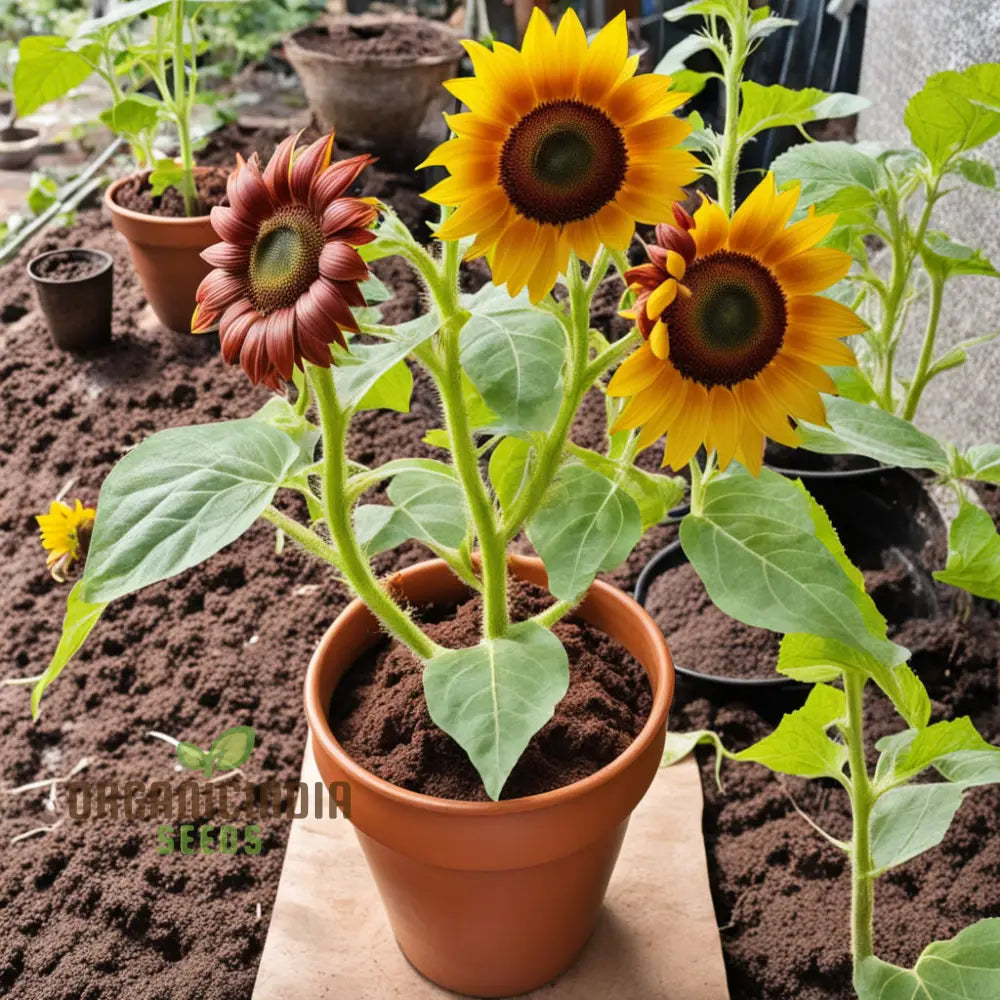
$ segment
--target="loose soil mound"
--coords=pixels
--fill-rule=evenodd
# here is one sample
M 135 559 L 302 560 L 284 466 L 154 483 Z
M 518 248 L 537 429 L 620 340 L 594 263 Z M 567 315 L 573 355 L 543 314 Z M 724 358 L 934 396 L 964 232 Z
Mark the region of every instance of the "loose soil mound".
M 304 29 L 295 35 L 295 39 L 302 47 L 331 55 L 340 60 L 361 63 L 369 61 L 392 64 L 409 63 L 416 59 L 438 58 L 461 55 L 456 39 L 450 38 L 425 21 L 414 19 L 386 20 L 360 23 L 347 20 L 334 20 Z
M 182 193 L 174 187 L 167 188 L 162 195 L 153 197 L 147 174 L 134 176 L 125 181 L 115 192 L 115 203 L 122 207 L 138 213 L 162 217 L 181 218 L 186 216 Z M 198 199 L 198 215 L 208 214 L 213 206 L 228 204 L 226 189 L 230 166 L 214 168 L 198 173 L 195 180 Z
M 38 277 L 61 282 L 78 281 L 92 276 L 103 270 L 105 266 L 105 261 L 91 256 L 81 256 L 65 254 L 47 257 L 34 266 L 34 271 Z

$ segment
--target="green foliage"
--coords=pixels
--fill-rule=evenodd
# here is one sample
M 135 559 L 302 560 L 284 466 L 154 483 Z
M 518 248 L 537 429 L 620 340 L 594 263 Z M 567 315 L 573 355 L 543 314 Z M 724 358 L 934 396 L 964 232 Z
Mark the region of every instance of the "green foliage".
M 179 573 L 203 561 L 242 535 L 265 509 L 299 457 L 299 450 L 289 437 L 259 420 L 247 419 L 214 424 L 177 428 L 154 434 L 128 453 L 115 467 L 102 485 L 97 507 L 98 511 L 80 594 L 89 604 L 105 603 Z
M 462 746 L 479 772 L 490 798 L 497 800 L 509 775 L 533 735 L 546 723 L 569 687 L 568 655 L 556 635 L 536 623 L 529 621 L 515 625 L 501 638 L 484 640 L 475 647 L 441 652 L 426 662 L 423 678 L 425 697 L 432 720 Z
M 211 779 L 215 772 L 225 772 L 237 769 L 249 760 L 255 746 L 255 730 L 249 726 L 236 726 L 226 730 L 215 739 L 207 752 L 202 750 L 194 744 L 183 742 L 177 744 L 176 753 L 181 766 L 187 769 L 203 771 L 206 778 Z
M 944 837 L 962 801 L 963 793 L 961 787 L 948 783 L 903 786 L 889 790 L 876 801 L 871 817 L 872 857 L 876 870 L 883 871 L 899 865 L 936 846 Z
M 641 516 L 637 505 L 620 484 L 583 465 L 571 464 L 563 469 L 526 527 L 529 539 L 546 566 L 550 591 L 556 598 L 572 601 L 579 599 L 598 573 L 614 570 L 627 558 L 642 534 Z
M 965 500 L 949 530 L 949 549 L 946 569 L 934 573 L 934 577 L 939 581 L 965 590 L 977 596 L 1000 601 L 1000 539 L 989 513 Z
M 815 88 L 792 90 L 777 84 L 766 86 L 750 81 L 744 81 L 741 86 L 741 104 L 737 128 L 740 141 L 745 142 L 766 129 L 787 126 L 800 126 L 815 120 L 844 117 L 855 114 L 869 106 L 869 101 L 856 95 L 836 93 L 830 94 Z
M 1000 919 L 990 917 L 963 930 L 952 939 L 931 944 L 923 952 L 912 970 L 903 969 L 874 957 L 865 958 L 854 978 L 859 1000 L 994 1000 L 1000 991 Z
M 509 508 L 525 484 L 529 461 L 532 449 L 528 441 L 514 437 L 507 437 L 502 439 L 492 453 L 489 461 L 488 470 L 490 480 L 502 510 Z
M 64 96 L 91 76 L 93 60 L 99 56 L 100 48 L 95 44 L 84 45 L 77 48 L 70 47 L 67 38 L 38 35 L 21 39 L 18 50 L 19 55 L 13 78 L 13 95 L 18 114 L 23 117 L 32 113 L 44 105 Z

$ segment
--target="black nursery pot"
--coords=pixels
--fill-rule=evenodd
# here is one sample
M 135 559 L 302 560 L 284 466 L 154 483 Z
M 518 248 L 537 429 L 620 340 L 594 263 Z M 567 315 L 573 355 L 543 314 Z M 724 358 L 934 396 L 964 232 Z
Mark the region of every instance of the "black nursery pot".
M 857 480 L 872 480 L 886 467 L 868 457 L 849 455 L 830 455 L 811 452 L 804 449 L 795 449 L 769 443 L 765 455 L 765 464 L 774 471 L 789 478 L 800 478 L 808 489 L 814 482 L 825 483 L 851 482 Z
M 903 470 L 878 467 L 865 476 L 844 477 L 821 477 L 805 483 L 811 494 L 825 508 L 851 561 L 863 571 L 876 571 L 880 577 L 870 578 L 870 593 L 891 626 L 913 618 L 934 618 L 939 611 L 933 579 L 920 558 L 927 546 L 946 546 L 947 530 L 941 514 L 917 477 Z M 718 704 L 734 701 L 747 702 L 777 715 L 801 705 L 810 687 L 777 674 L 768 678 L 749 678 L 705 673 L 675 660 L 675 670 L 694 696 L 706 697 Z M 653 580 L 688 561 L 678 540 L 656 553 L 639 574 L 633 595 L 644 608 Z
M 85 248 L 74 248 L 46 252 L 33 258 L 26 268 L 36 289 L 40 306 L 48 324 L 55 345 L 65 351 L 83 351 L 110 343 L 113 290 L 113 259 L 104 251 Z

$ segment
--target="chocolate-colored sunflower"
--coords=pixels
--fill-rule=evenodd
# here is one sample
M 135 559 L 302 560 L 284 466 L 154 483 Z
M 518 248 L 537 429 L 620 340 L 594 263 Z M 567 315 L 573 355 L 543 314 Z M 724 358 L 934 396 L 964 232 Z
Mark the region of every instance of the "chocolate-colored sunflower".
M 227 190 L 230 207 L 213 207 L 210 221 L 222 241 L 205 250 L 202 257 L 215 268 L 200 284 L 191 332 L 204 333 L 218 324 L 222 353 L 228 364 L 239 361 L 252 382 L 278 389 L 304 361 L 329 368 L 333 342 L 346 346 L 343 330 L 358 331 L 351 307 L 366 304 L 357 284 L 369 276 L 367 267 L 355 248 L 375 239 L 370 229 L 377 211 L 371 202 L 342 195 L 374 158 L 365 155 L 330 164 L 334 136 L 332 132 L 303 150 L 296 150 L 297 135 L 287 138 L 278 146 L 263 173 L 256 154 L 246 161 L 238 156 Z

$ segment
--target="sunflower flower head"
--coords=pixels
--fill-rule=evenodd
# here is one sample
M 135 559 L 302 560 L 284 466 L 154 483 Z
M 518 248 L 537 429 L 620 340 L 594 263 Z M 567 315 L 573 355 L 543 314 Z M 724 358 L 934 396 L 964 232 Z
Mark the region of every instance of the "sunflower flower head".
M 608 386 L 609 395 L 630 398 L 613 430 L 641 428 L 638 445 L 644 448 L 667 433 L 663 464 L 678 470 L 703 446 L 716 450 L 722 469 L 735 458 L 754 474 L 760 471 L 765 437 L 793 447 L 800 442 L 789 418 L 825 425 L 826 414 L 819 392 L 835 392 L 834 383 L 822 366 L 857 364 L 852 350 L 839 339 L 862 331 L 866 326 L 851 309 L 818 293 L 844 278 L 851 264 L 849 254 L 818 245 L 832 229 L 837 215 L 810 215 L 788 226 L 799 197 L 798 187 L 778 194 L 770 172 L 729 220 L 718 204 L 705 199 L 692 217 L 678 206 L 674 212 L 675 223 L 656 227 L 656 243 L 648 247 L 649 261 L 626 272 L 626 280 L 637 295 L 634 309 L 623 314 L 635 320 L 645 343 L 621 365 Z
M 96 509 L 85 507 L 78 498 L 72 507 L 59 500 L 52 501 L 47 514 L 36 515 L 36 521 L 39 527 L 42 547 L 48 552 L 47 565 L 54 579 L 62 584 L 74 574 L 75 564 L 85 560 L 96 515 Z
M 210 222 L 221 240 L 201 255 L 214 268 L 199 286 L 191 332 L 201 333 L 218 326 L 223 357 L 231 365 L 238 360 L 251 381 L 277 390 L 306 361 L 329 368 L 332 343 L 347 346 L 343 331 L 359 330 L 350 308 L 366 304 L 358 284 L 368 276 L 368 268 L 356 250 L 376 237 L 370 228 L 378 213 L 372 201 L 343 195 L 373 158 L 363 155 L 331 164 L 333 132 L 301 150 L 296 149 L 298 135 L 284 139 L 263 171 L 255 153 L 248 161 L 239 156 L 227 188 L 229 207 L 213 207 Z
M 600 245 L 622 251 L 631 243 L 636 221 L 652 223 L 669 215 L 671 203 L 683 199 L 682 187 L 697 178 L 697 159 L 678 147 L 691 127 L 670 114 L 691 95 L 670 91 L 670 78 L 659 75 L 635 76 L 639 57 L 629 57 L 624 13 L 605 26 L 589 45 L 576 13 L 569 8 L 555 32 L 545 14 L 535 8 L 520 52 L 499 42 L 490 50 L 475 42 L 464 43 L 474 65 L 475 77 L 447 81 L 444 86 L 470 109 L 447 118 L 456 137 L 440 145 L 422 166 L 443 165 L 451 175 L 425 194 L 429 201 L 458 208 L 436 232 L 442 241 L 476 236 L 466 257 L 488 256 L 496 284 L 506 284 L 512 296 L 527 287 L 533 302 L 541 299 L 565 270 L 571 253 L 591 262 Z

